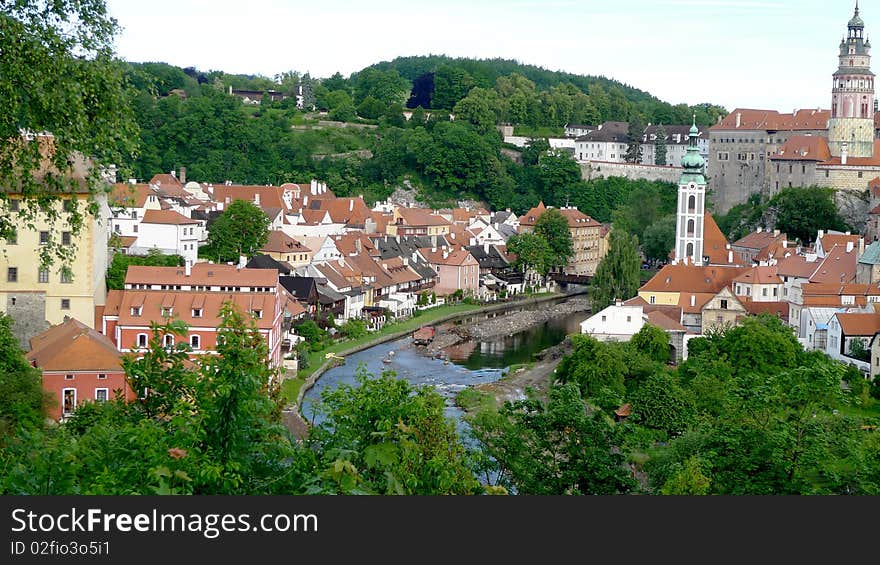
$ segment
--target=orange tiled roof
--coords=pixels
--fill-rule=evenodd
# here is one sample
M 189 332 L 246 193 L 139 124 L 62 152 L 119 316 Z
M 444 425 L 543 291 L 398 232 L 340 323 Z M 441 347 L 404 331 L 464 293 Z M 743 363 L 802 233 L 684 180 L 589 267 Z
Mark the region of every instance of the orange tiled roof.
M 654 292 L 677 292 L 708 293 L 714 296 L 722 288 L 729 285 L 733 278 L 749 269 L 745 267 L 699 266 L 680 264 L 667 264 L 646 283 L 641 287 L 639 291 Z
M 831 115 L 830 110 L 814 109 L 800 110 L 792 114 L 781 114 L 774 110 L 749 109 L 737 108 L 720 121 L 721 122 L 712 126 L 710 130 L 722 131 L 729 130 L 769 130 L 773 131 L 784 130 L 825 130 Z M 739 126 L 736 125 L 739 118 Z
M 186 276 L 184 267 L 129 266 L 125 279 L 125 284 L 182 285 L 259 287 L 278 287 L 278 271 L 270 269 L 238 268 L 234 265 L 203 263 L 196 263 L 191 268 L 191 276 Z
M 436 251 L 431 248 L 422 248 L 420 251 L 427 261 L 432 264 L 452 265 L 457 266 L 464 264 L 470 257 L 475 264 L 476 262 L 468 251 L 461 249 L 451 251 L 447 249 L 448 254 L 445 258 L 443 257 L 444 249 L 436 247 Z
M 538 219 L 547 209 L 542 201 L 540 201 L 537 207 L 532 208 L 522 216 L 519 217 L 519 222 L 521 226 L 534 226 Z
M 148 197 L 157 193 L 147 184 L 139 183 L 135 184 L 125 183 L 115 183 L 108 198 L 108 202 L 111 207 L 124 208 L 144 208 Z
M 839 313 L 835 314 L 844 334 L 848 336 L 873 336 L 880 331 L 880 313 Z
M 647 313 L 648 322 L 655 326 L 668 331 L 686 331 L 688 330 L 676 320 L 672 319 L 662 312 L 657 310 L 655 310 Z
M 191 219 L 173 210 L 147 210 L 144 215 L 141 223 L 175 225 L 181 225 L 200 224 L 198 220 Z
M 440 226 L 449 225 L 452 223 L 441 216 L 433 214 L 430 210 L 422 208 L 414 208 L 398 207 L 397 212 L 403 219 L 405 225 L 412 226 Z
M 845 247 L 836 244 L 826 255 L 810 278 L 810 282 L 827 283 L 848 283 L 854 280 L 857 266 L 858 253 L 855 247 L 852 252 L 847 253 Z
M 747 263 L 737 251 L 732 252 L 733 263 L 729 261 L 729 256 L 728 241 L 718 226 L 713 217 L 710 213 L 704 213 L 704 243 L 703 254 L 709 256 L 709 263 L 712 265 L 743 265 Z
M 161 322 L 165 319 L 162 315 L 162 308 L 171 306 L 171 319 L 181 320 L 193 327 L 218 327 L 222 321 L 220 313 L 224 303 L 231 301 L 250 319 L 249 312 L 258 310 L 262 311 L 262 317 L 253 320 L 259 329 L 268 329 L 273 327 L 276 313 L 276 302 L 279 298 L 277 294 L 261 293 L 236 293 L 173 291 L 125 290 L 120 307 L 119 316 L 119 325 L 149 326 L 150 322 Z M 132 306 L 141 306 L 140 316 L 132 315 Z M 197 317 L 193 316 L 193 309 L 201 309 L 201 316 Z
M 792 136 L 779 148 L 777 152 L 770 156 L 771 160 L 818 161 L 823 162 L 831 158 L 831 154 L 826 138 L 821 136 Z
M 294 239 L 282 231 L 276 230 L 271 230 L 268 234 L 268 239 L 266 244 L 259 250 L 265 252 L 286 253 L 311 253 L 311 250 L 295 239 Z
M 26 355 L 27 359 L 45 371 L 83 371 L 87 370 L 106 371 L 121 371 L 121 354 L 107 337 L 73 318 L 70 318 L 64 322 L 48 329 L 30 339 L 31 350 Z
M 736 277 L 733 281 L 749 284 L 782 284 L 782 279 L 777 275 L 777 266 L 756 266 Z
M 785 320 L 788 320 L 789 314 L 789 303 L 780 301 L 774 302 L 766 302 L 754 301 L 749 298 L 743 297 L 739 297 L 743 305 L 750 314 L 755 315 L 763 313 L 770 313 L 776 315 Z
M 778 260 L 776 266 L 778 275 L 809 279 L 819 266 L 821 262 L 815 261 L 809 263 L 804 255 L 792 255 L 782 258 Z
M 848 157 L 846 165 L 842 165 L 840 156 L 831 157 L 827 160 L 817 165 L 820 166 L 836 165 L 849 166 L 867 166 L 880 167 L 880 140 L 875 139 L 874 142 L 873 157 Z
M 777 241 L 786 239 L 786 235 L 782 233 L 776 234 L 772 231 L 768 230 L 761 230 L 752 232 L 743 237 L 731 244 L 733 246 L 746 248 L 756 250 L 760 250 Z

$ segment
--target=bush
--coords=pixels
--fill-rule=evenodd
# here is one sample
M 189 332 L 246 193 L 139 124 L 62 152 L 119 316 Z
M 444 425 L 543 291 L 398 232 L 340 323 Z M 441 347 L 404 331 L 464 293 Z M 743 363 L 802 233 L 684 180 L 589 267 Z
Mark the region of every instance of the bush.
M 338 329 L 341 335 L 348 339 L 357 339 L 367 335 L 368 331 L 365 321 L 360 319 L 350 319 Z

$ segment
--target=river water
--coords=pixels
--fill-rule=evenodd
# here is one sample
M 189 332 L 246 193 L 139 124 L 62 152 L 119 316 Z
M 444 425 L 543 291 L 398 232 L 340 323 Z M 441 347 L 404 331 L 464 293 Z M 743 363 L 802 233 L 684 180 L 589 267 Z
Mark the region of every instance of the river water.
M 301 413 L 306 420 L 315 423 L 321 422 L 321 415 L 315 413 L 315 406 L 324 390 L 335 388 L 343 384 L 354 385 L 357 368 L 363 366 L 371 374 L 378 375 L 387 370 L 394 371 L 398 378 L 405 379 L 415 386 L 431 385 L 446 399 L 446 415 L 456 421 L 460 432 L 464 429 L 461 409 L 454 405 L 454 396 L 464 388 L 500 379 L 505 369 L 511 365 L 531 361 L 534 354 L 561 342 L 567 334 L 579 332 L 579 324 L 589 316 L 589 312 L 578 312 L 557 318 L 515 334 L 485 341 L 468 342 L 445 349 L 449 361 L 430 358 L 422 354 L 409 336 L 375 346 L 369 349 L 347 356 L 344 364 L 324 372 L 310 390 L 303 397 Z M 498 313 L 478 314 L 453 323 L 468 323 L 476 319 L 494 316 Z

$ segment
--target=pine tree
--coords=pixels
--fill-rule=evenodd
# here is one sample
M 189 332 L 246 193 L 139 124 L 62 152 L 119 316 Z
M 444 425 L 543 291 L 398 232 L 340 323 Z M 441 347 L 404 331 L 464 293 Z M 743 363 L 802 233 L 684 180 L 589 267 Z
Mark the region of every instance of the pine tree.
M 644 127 L 639 117 L 635 115 L 630 118 L 628 133 L 628 141 L 627 150 L 624 159 L 627 163 L 637 163 L 641 162 L 642 154 L 641 144 L 644 131 Z
M 666 133 L 665 128 L 660 124 L 659 124 L 656 131 L 656 137 L 654 142 L 655 154 L 655 165 L 667 165 L 667 156 Z

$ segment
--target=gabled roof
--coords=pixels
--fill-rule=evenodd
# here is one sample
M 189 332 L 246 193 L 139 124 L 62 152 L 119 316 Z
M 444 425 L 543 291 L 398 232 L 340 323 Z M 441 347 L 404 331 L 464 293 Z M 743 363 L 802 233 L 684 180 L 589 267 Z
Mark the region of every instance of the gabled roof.
M 430 210 L 422 208 L 415 208 L 397 207 L 397 214 L 402 217 L 404 225 L 413 226 L 444 226 L 452 224 L 441 216 L 433 214 Z
M 672 319 L 662 312 L 657 310 L 656 310 L 645 313 L 649 323 L 667 331 L 680 331 L 687 332 L 687 329 L 676 320 Z
M 830 250 L 836 245 L 844 249 L 849 242 L 853 243 L 854 248 L 858 248 L 859 240 L 863 237 L 858 234 L 832 233 L 825 233 L 819 240 L 823 249 Z
M 108 204 L 114 208 L 143 208 L 149 196 L 156 195 L 156 191 L 147 184 L 139 183 L 134 184 L 128 183 L 115 183 L 108 198 Z
M 289 268 L 285 266 L 268 255 L 261 254 L 257 254 L 247 263 L 246 267 L 256 269 L 272 269 L 276 270 L 281 274 L 287 274 L 290 272 Z
M 769 230 L 760 229 L 750 233 L 731 244 L 732 247 L 740 247 L 756 251 L 763 249 L 777 241 L 785 240 L 787 236 L 783 233 L 779 233 Z
M 852 282 L 855 278 L 857 265 L 857 252 L 854 247 L 852 252 L 847 253 L 845 247 L 835 245 L 822 260 L 814 273 L 810 278 L 810 282 L 843 284 Z
M 437 248 L 436 250 L 432 249 L 422 249 L 421 252 L 428 262 L 432 264 L 458 266 L 464 264 L 469 258 L 473 258 L 469 252 L 465 249 L 459 249 L 453 250 Z M 444 257 L 444 252 L 447 255 Z
M 339 252 L 345 255 L 350 255 L 356 253 L 364 253 L 370 256 L 377 256 L 379 253 L 372 239 L 364 233 L 360 231 L 355 231 L 340 235 L 334 235 L 333 239 Z
M 866 247 L 863 254 L 858 258 L 858 263 L 862 264 L 875 265 L 880 264 L 880 241 L 875 241 Z
M 729 261 L 729 257 L 728 240 L 721 231 L 711 214 L 707 212 L 704 216 L 703 231 L 704 229 L 704 240 L 703 255 L 709 256 L 709 263 L 712 265 L 742 265 L 746 263 L 739 252 L 733 250 L 732 255 L 733 262 Z
M 789 302 L 768 302 L 754 301 L 749 298 L 739 297 L 743 305 L 750 314 L 755 315 L 766 313 L 774 314 L 787 322 L 789 315 Z
M 268 238 L 266 244 L 259 250 L 265 252 L 284 253 L 312 253 L 310 249 L 295 239 L 294 239 L 282 231 L 278 230 L 272 230 L 268 232 Z
M 775 266 L 760 266 L 754 267 L 732 279 L 736 282 L 747 284 L 783 284 L 777 273 L 777 267 Z
M 280 284 L 290 293 L 298 299 L 303 300 L 307 300 L 310 296 L 312 291 L 317 291 L 317 285 L 315 277 L 289 276 L 279 277 Z
M 177 225 L 184 225 L 201 224 L 198 220 L 188 218 L 173 210 L 147 210 L 144 214 L 141 223 L 154 224 Z
M 820 262 L 816 261 L 808 262 L 806 257 L 802 255 L 793 255 L 778 259 L 776 266 L 778 275 L 809 279 L 819 266 Z
M 69 319 L 31 338 L 30 343 L 31 349 L 26 355 L 27 359 L 35 364 L 35 366 L 45 371 L 121 371 L 121 354 L 107 337 L 73 318 Z
M 880 331 L 880 314 L 876 313 L 837 313 L 836 316 L 843 333 L 848 336 L 873 336 Z
M 866 167 L 876 167 L 880 166 L 880 140 L 874 139 L 873 157 L 848 157 L 847 163 L 843 165 L 841 161 L 841 157 L 837 156 L 830 157 L 828 160 L 818 164 L 817 167 L 827 166 L 851 166 L 855 167 L 859 166 Z
M 153 176 L 149 183 L 157 186 L 163 189 L 173 189 L 177 188 L 182 189 L 183 185 L 177 177 L 176 175 L 166 173 L 164 174 L 157 174 Z
M 257 310 L 263 312 L 262 317 L 253 320 L 259 329 L 268 329 L 273 327 L 277 296 L 269 293 L 237 293 L 178 291 L 125 290 L 119 313 L 119 326 L 149 326 L 151 322 L 162 322 L 166 319 L 162 314 L 163 308 L 172 306 L 171 319 L 181 320 L 193 327 L 219 327 L 222 322 L 221 311 L 225 302 L 232 302 L 250 319 L 249 312 Z M 132 306 L 140 306 L 140 316 L 132 315 Z M 200 309 L 201 316 L 193 316 L 193 309 Z
M 532 208 L 522 216 L 519 217 L 519 221 L 520 225 L 529 226 L 534 226 L 538 219 L 547 209 L 542 200 L 537 206 Z
M 581 212 L 576 207 L 564 207 L 559 209 L 560 213 L 566 218 L 569 228 L 594 227 L 600 227 L 601 223 L 593 219 L 589 216 Z

